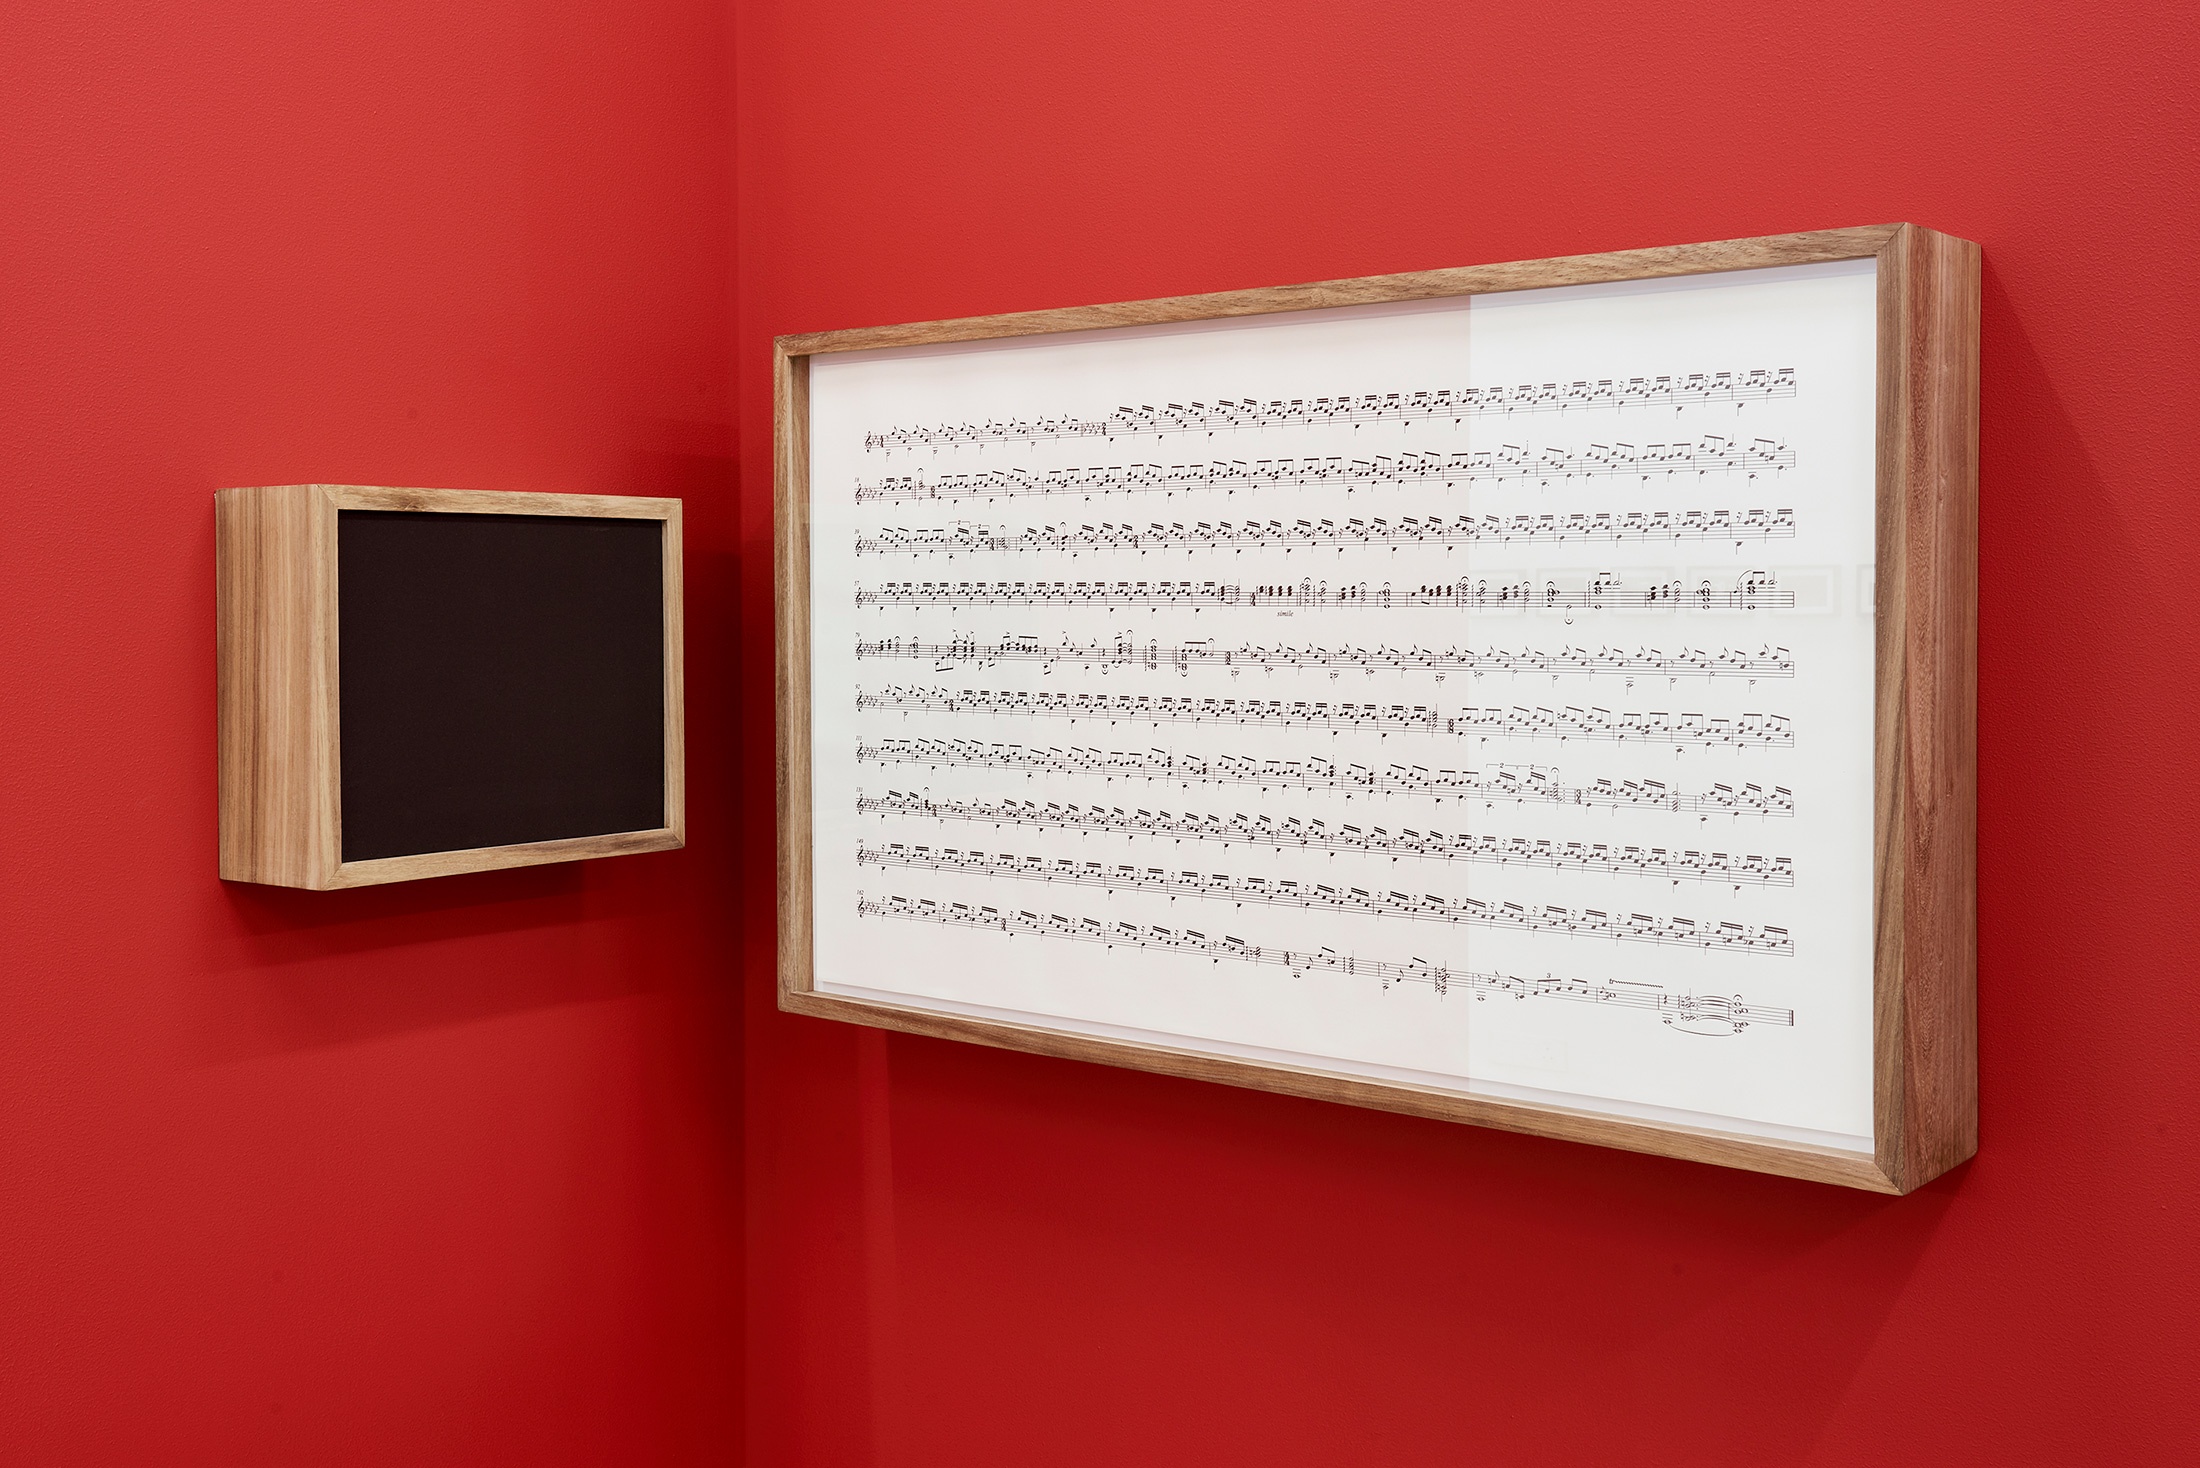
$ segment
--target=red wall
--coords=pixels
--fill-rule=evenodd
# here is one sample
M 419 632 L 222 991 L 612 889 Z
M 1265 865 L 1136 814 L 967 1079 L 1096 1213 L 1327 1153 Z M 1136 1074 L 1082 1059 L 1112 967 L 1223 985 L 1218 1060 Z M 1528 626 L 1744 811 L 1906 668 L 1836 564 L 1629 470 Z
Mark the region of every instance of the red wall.
M 2192 1461 L 2200 1425 L 2194 954 L 2200 496 L 2195 491 L 2200 28 L 2190 5 L 1999 3 L 1321 3 L 750 0 L 738 7 L 743 735 L 753 922 L 767 924 L 768 340 L 770 334 L 1906 219 L 1985 245 L 1981 723 L 1983 1153 L 1973 1165 L 1903 1201 L 795 1019 L 772 1013 L 764 942 L 749 946 L 750 1462 L 759 1465 L 887 1465 L 1984 1464 Z
M 716 0 L 378 0 L 371 4 L 8 0 L 0 42 L 0 1462 L 12 1465 L 580 1465 L 733 1462 L 740 1434 L 740 1094 L 728 892 L 754 877 L 732 835 L 729 772 L 732 567 L 730 25 Z M 681 853 L 328 895 L 225 886 L 214 875 L 213 489 L 302 479 L 687 496 L 695 845 Z
M 815 0 L 389 0 L 373 5 L 14 0 L 0 47 L 0 1411 L 0 1462 L 32 1464 L 1012 1464 L 2051 1463 L 2188 1459 L 2197 1432 L 2192 855 L 2198 521 L 2185 437 L 2200 414 L 2196 23 L 2188 7 L 1962 3 L 1644 6 Z M 779 1017 L 770 1007 L 769 334 L 1906 217 L 1986 244 L 1981 798 L 1985 1152 L 1972 1166 L 1903 1201 Z M 211 489 L 302 478 L 687 496 L 694 843 L 686 852 L 341 895 L 228 888 L 213 879 Z

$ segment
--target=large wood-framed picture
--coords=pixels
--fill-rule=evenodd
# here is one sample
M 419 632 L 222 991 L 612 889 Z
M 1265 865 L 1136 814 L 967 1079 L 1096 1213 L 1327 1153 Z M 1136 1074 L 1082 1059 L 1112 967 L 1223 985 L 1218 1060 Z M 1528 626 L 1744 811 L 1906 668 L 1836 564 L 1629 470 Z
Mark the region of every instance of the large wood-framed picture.
M 1975 653 L 1978 247 L 1928 229 L 1890 225 L 783 338 L 777 342 L 780 1007 L 800 1013 L 1900 1193 L 1975 1152 Z

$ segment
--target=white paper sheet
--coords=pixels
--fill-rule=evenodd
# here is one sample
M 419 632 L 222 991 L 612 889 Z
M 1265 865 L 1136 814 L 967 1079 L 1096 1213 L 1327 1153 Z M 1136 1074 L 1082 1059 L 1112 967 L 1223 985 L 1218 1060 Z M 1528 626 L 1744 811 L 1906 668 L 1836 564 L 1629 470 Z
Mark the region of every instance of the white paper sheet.
M 1868 261 L 812 359 L 811 410 L 816 982 L 819 990 L 1443 1087 L 1870 1149 L 1875 271 Z

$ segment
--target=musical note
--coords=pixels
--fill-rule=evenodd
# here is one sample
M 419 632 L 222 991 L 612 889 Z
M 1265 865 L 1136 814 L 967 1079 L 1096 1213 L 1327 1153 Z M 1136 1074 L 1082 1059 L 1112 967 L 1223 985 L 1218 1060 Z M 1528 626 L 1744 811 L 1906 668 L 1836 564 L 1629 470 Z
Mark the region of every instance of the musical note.
M 1786 928 L 1633 913 L 1518 904 L 1297 880 L 1157 868 L 898 843 L 881 846 L 857 845 L 857 865 L 941 871 L 1243 904 L 1250 903 L 1339 911 L 1364 916 L 1483 926 L 1552 935 L 1786 957 L 1795 951 Z
M 857 746 L 857 762 L 1014 771 L 1028 776 L 1055 775 L 1199 785 L 1243 785 L 1338 792 L 1346 796 L 1423 797 L 1440 807 L 1445 799 L 1479 801 L 1489 804 L 1565 806 L 1738 816 L 1793 817 L 1795 795 L 1787 787 L 1715 783 L 1701 790 L 1680 790 L 1653 779 L 1597 779 L 1586 785 L 1565 785 L 1554 771 L 1538 766 L 1498 766 L 1485 770 L 1432 769 L 1395 763 L 1380 768 L 1310 756 L 1289 759 L 1225 754 L 1211 757 L 1160 750 L 1131 751 L 1030 746 L 957 739 L 885 739 Z
M 1542 485 L 1585 478 L 1632 477 L 1648 482 L 1685 475 L 1740 474 L 1752 479 L 1794 467 L 1795 455 L 1787 445 L 1764 439 L 1741 441 L 1712 434 L 1696 441 L 1596 444 L 1580 450 L 1505 445 L 1486 450 L 1347 458 L 1342 456 L 1094 466 L 1051 470 L 999 469 L 927 477 L 922 473 L 857 483 L 852 492 L 857 503 L 1049 496 L 1097 497 L 1117 494 L 1272 491 L 1287 488 L 1341 489 L 1350 492 L 1371 488 L 1532 480 Z
M 1627 846 L 1370 827 L 1233 813 L 1230 817 L 1031 801 L 938 799 L 899 791 L 882 796 L 857 795 L 857 811 L 868 814 L 1109 833 L 1133 837 L 1263 845 L 1288 850 L 1317 850 L 1561 870 L 1581 870 L 1732 885 L 1793 886 L 1794 876 L 1791 858 Z
M 1673 993 L 1658 985 L 1630 980 L 1595 982 L 1572 977 L 1524 976 L 1497 971 L 1472 971 L 1414 959 L 1405 962 L 1360 958 L 1324 948 L 1294 950 L 1248 943 L 1233 936 L 1212 937 L 1191 928 L 1179 929 L 918 898 L 895 894 L 876 900 L 859 897 L 858 916 L 935 923 L 1045 939 L 1144 949 L 1310 972 L 1314 970 L 1376 980 L 1384 990 L 1407 984 L 1427 986 L 1440 998 L 1456 988 L 1476 998 L 1547 999 L 1648 1011 L 1667 1025 L 1693 1033 L 1724 1035 L 1743 1033 L 1752 1023 L 1793 1027 L 1793 1010 L 1751 1003 L 1738 996 Z
M 1304 426 L 1436 419 L 1460 422 L 1472 417 L 1726 403 L 1744 403 L 1795 396 L 1794 368 L 1482 388 L 1444 389 L 1308 399 L 1122 406 L 1100 419 L 1040 418 L 895 428 L 866 434 L 866 451 L 1084 438 L 1093 439 Z
M 1280 668 L 1321 668 L 1473 674 L 1693 677 L 1792 678 L 1795 664 L 1786 648 L 1766 647 L 1757 653 L 1684 647 L 1670 654 L 1648 648 L 1627 652 L 1566 647 L 1555 651 L 1447 648 L 1341 647 L 1240 644 L 1229 648 L 1208 640 L 1164 644 L 1121 637 L 1108 641 L 1045 643 L 1031 637 L 987 640 L 960 635 L 938 643 L 903 637 L 857 641 L 857 659 L 887 659 L 983 666 L 1013 662 L 1186 672 L 1191 668 L 1268 671 Z
M 1147 524 L 1051 525 L 1011 528 L 959 522 L 946 526 L 882 526 L 855 539 L 856 555 L 897 554 L 1052 553 L 1070 555 L 1106 551 L 1137 553 L 1266 550 L 1336 549 L 1589 541 L 1750 541 L 1794 538 L 1797 523 L 1793 509 L 1693 509 L 1496 516 L 1369 518 Z

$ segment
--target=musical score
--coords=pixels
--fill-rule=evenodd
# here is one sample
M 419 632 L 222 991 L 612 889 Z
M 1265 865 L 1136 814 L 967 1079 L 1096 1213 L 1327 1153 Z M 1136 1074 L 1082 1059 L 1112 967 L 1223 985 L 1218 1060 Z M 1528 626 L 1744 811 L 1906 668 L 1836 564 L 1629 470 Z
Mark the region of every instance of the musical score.
M 1473 417 L 1651 407 L 1683 407 L 1721 403 L 1745 404 L 1796 395 L 1796 371 L 1785 368 L 1474 388 L 1453 388 L 1307 399 L 1123 406 L 1096 420 L 1065 417 L 899 427 L 866 434 L 865 450 L 890 453 L 895 450 L 1066 439 L 1108 439 L 1156 435 L 1438 419 L 1460 423 Z
M 1198 553 L 1213 550 L 1293 550 L 1502 545 L 1519 542 L 1732 541 L 1736 543 L 1794 538 L 1796 522 L 1794 509 L 1719 509 L 1578 512 L 1480 516 L 1318 519 L 1150 524 L 1048 525 L 1010 529 L 959 521 L 945 526 L 886 525 L 854 539 L 856 555 L 913 554 L 1045 553 L 1072 556 L 1105 551 Z
M 1446 799 L 1498 804 L 1563 806 L 1736 816 L 1793 817 L 1796 799 L 1787 787 L 1715 783 L 1702 790 L 1676 790 L 1655 779 L 1599 779 L 1580 786 L 1564 784 L 1554 770 L 1536 766 L 1459 770 L 1391 764 L 1381 768 L 1311 756 L 1288 759 L 1227 754 L 1210 757 L 1159 750 L 1109 750 L 1028 746 L 957 739 L 886 739 L 857 746 L 857 762 L 1010 771 L 1029 775 L 1086 776 L 1193 785 L 1221 784 L 1338 792 L 1348 799 L 1359 796 L 1426 798 L 1439 808 Z
M 1013 351 L 965 397 L 934 389 L 964 358 L 911 359 L 902 397 L 877 396 L 835 424 L 830 514 L 813 511 L 812 575 L 836 609 L 814 639 L 820 727 L 834 730 L 815 796 L 835 875 L 818 927 L 849 946 L 854 989 L 922 954 L 942 1002 L 1168 1034 L 1205 1034 L 1194 961 L 1324 974 L 1318 999 L 1231 989 L 1243 1004 L 1276 1004 L 1313 1055 L 1336 1034 L 1385 1033 L 1355 1017 L 1350 994 L 1402 986 L 1656 1015 L 1616 1031 L 1675 1066 L 1659 1035 L 1749 1036 L 1740 1053 L 1826 1022 L 1818 989 L 1821 798 L 1822 657 L 1871 591 L 1822 540 L 1827 495 L 1803 403 L 1811 366 L 1632 373 L 1663 347 L 1632 343 L 1627 373 L 1342 395 L 1271 393 L 1257 363 L 1142 396 L 1065 365 L 1044 392 L 1018 379 Z M 1552 1010 L 1514 1082 L 1533 1088 L 1612 1038 L 1581 1008 L 1474 1006 L 1473 1015 Z M 1435 1049 L 1383 1039 L 1369 1062 L 1424 1067 Z M 877 935 L 887 921 L 957 930 Z M 1280 1045 L 1258 1024 L 1238 1044 Z
M 892 843 L 882 847 L 860 844 L 855 855 L 859 865 L 944 871 L 1227 902 L 1328 909 L 1366 916 L 1485 926 L 1625 942 L 1790 955 L 1793 939 L 1784 928 L 1600 910 L 1526 905 L 1428 893 L 1415 894 L 1314 882 L 1103 863 L 1060 858 Z
M 1229 816 L 1010 800 L 984 801 L 933 800 L 916 793 L 893 791 L 884 796 L 857 795 L 858 812 L 1036 828 L 1110 832 L 1134 837 L 1250 844 L 1286 849 L 1365 853 L 1397 860 L 1406 857 L 1662 877 L 1674 881 L 1793 886 L 1791 858 L 1568 842 L 1360 826 L 1235 813 Z
M 1433 733 L 1486 738 L 1573 739 L 1715 745 L 1786 745 L 1794 742 L 1790 719 L 1780 715 L 1747 713 L 1732 717 L 1658 711 L 1612 711 L 1601 708 L 1464 708 L 1446 716 L 1438 706 L 1330 701 L 1008 690 L 1000 691 L 896 686 L 873 692 L 858 690 L 856 708 L 1013 717 L 1056 717 L 1123 722 L 1197 722 L 1310 729 L 1349 729 L 1380 733 Z
M 1593 982 L 1576 978 L 1522 976 L 1498 971 L 1473 971 L 1412 959 L 1404 962 L 1365 959 L 1323 948 L 1296 951 L 1247 943 L 1233 936 L 1210 937 L 1199 931 L 998 908 L 895 894 L 876 900 L 859 897 L 858 916 L 963 926 L 1022 936 L 1150 950 L 1205 958 L 1377 979 L 1384 990 L 1403 984 L 1426 985 L 1440 998 L 1456 987 L 1477 998 L 1547 999 L 1649 1011 L 1667 1025 L 1697 1034 L 1739 1033 L 1753 1023 L 1793 1027 L 1793 1010 L 1750 1003 L 1738 996 L 1673 993 L 1658 985 L 1628 980 Z
M 1795 455 L 1787 445 L 1764 439 L 1742 441 L 1711 434 L 1696 441 L 1594 444 L 1578 450 L 1507 445 L 1492 449 L 1447 453 L 1414 452 L 1360 459 L 1341 456 L 1092 466 L 1046 470 L 1002 469 L 940 475 L 887 476 L 854 486 L 855 502 L 927 501 L 1045 496 L 1100 497 L 1121 494 L 1219 492 L 1226 496 L 1291 488 L 1340 489 L 1348 493 L 1383 487 L 1466 485 L 1483 481 L 1531 481 L 1544 486 L 1593 477 L 1633 477 L 1646 482 L 1684 475 L 1740 474 L 1751 480 L 1793 467 Z
M 1211 638 L 1167 645 L 1120 636 L 1110 641 L 1043 643 L 1036 636 L 983 641 L 974 636 L 957 636 L 940 643 L 898 637 L 857 641 L 856 658 L 900 660 L 983 667 L 1015 662 L 1074 665 L 1081 668 L 1171 670 L 1187 675 L 1194 667 L 1267 672 L 1284 667 L 1481 675 L 1594 676 L 1792 678 L 1794 661 L 1786 648 L 1766 647 L 1757 652 L 1683 647 L 1670 654 L 1646 648 L 1630 653 L 1607 648 L 1594 651 L 1568 646 L 1553 650 L 1392 647 L 1258 645 L 1218 646 Z
M 1257 608 L 1545 610 L 1746 611 L 1793 608 L 1795 592 L 1778 587 L 1772 573 L 1755 569 L 1740 575 L 1730 589 L 1721 590 L 1705 579 L 1692 586 L 1677 578 L 1632 586 L 1608 572 L 1574 585 L 1528 579 L 1492 582 L 1488 577 L 1410 586 L 1316 580 L 1259 584 L 1208 581 L 946 582 L 892 582 L 854 587 L 855 606 L 1201 606 Z

